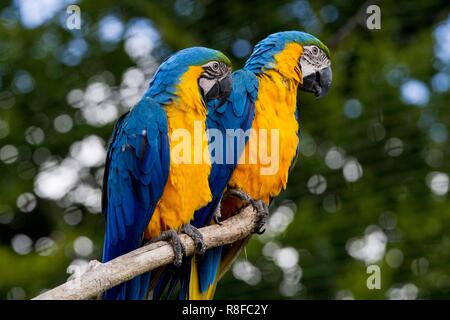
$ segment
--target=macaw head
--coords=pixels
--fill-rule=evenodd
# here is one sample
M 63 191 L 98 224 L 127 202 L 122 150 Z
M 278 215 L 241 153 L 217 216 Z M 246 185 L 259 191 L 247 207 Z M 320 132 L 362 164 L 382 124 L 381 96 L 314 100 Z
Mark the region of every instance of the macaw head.
M 166 104 L 178 97 L 179 98 L 198 101 L 198 97 L 206 107 L 208 101 L 216 99 L 223 101 L 227 99 L 231 92 L 231 86 L 232 82 L 231 73 L 231 62 L 224 54 L 219 51 L 203 47 L 193 47 L 178 51 L 163 62 L 158 69 L 150 83 L 149 88 L 146 95 L 149 95 L 158 102 L 162 104 Z
M 257 74 L 264 73 L 268 70 L 277 70 L 284 78 L 292 79 L 298 82 L 302 90 L 313 93 L 318 97 L 324 96 L 328 91 L 331 85 L 332 79 L 331 62 L 329 49 L 319 40 L 313 36 L 307 33 L 298 31 L 286 31 L 272 34 L 257 44 L 254 49 L 252 54 L 246 62 L 245 69 L 249 70 Z

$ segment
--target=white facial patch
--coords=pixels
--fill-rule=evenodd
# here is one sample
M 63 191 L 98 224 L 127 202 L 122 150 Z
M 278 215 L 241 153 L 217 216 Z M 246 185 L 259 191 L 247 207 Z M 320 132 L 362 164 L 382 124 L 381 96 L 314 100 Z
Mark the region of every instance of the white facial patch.
M 213 79 L 200 78 L 199 83 L 199 85 L 202 89 L 204 93 L 205 94 L 209 92 L 216 82 L 216 81 L 217 80 Z
M 211 61 L 201 66 L 204 70 L 202 75 L 199 80 L 199 85 L 205 95 L 211 90 L 216 83 L 224 78 L 229 75 L 231 71 L 229 67 L 227 67 L 224 63 L 216 61 Z
M 303 59 L 303 55 L 300 62 L 301 69 L 302 71 L 303 78 L 307 77 L 307 76 L 316 72 L 313 65 L 308 62 L 307 60 Z
M 318 71 L 330 66 L 331 65 L 331 61 L 321 49 L 314 45 L 312 46 L 306 46 L 302 49 L 304 51 L 300 60 L 300 66 L 302 71 L 303 79 L 309 75 L 313 74 Z

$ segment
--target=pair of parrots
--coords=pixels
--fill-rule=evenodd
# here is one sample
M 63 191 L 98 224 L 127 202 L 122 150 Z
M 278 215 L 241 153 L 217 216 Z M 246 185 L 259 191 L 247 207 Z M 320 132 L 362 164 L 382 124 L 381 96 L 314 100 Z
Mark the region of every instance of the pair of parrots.
M 295 162 L 299 146 L 299 130 L 297 106 L 297 88 L 312 93 L 319 97 L 325 95 L 330 87 L 332 79 L 330 54 L 328 48 L 312 35 L 297 31 L 273 33 L 257 44 L 243 69 L 232 72 L 230 60 L 220 51 L 202 47 L 189 48 L 177 52 L 160 65 L 141 100 L 116 123 L 107 154 L 103 184 L 102 209 L 106 219 L 106 231 L 104 243 L 103 263 L 138 248 L 148 241 L 165 240 L 172 244 L 175 254 L 175 264 L 146 273 L 110 289 L 103 294 L 103 299 L 143 299 L 148 298 L 209 299 L 213 297 L 217 282 L 230 266 L 248 239 L 205 251 L 199 228 L 223 220 L 236 213 L 246 204 L 252 204 L 261 216 L 261 224 L 255 232 L 261 231 L 271 200 L 286 188 L 289 173 Z M 278 154 L 275 172 L 263 173 L 264 164 L 257 161 L 249 161 L 252 157 L 258 161 L 258 153 Z M 195 241 L 197 254 L 193 257 L 184 257 L 184 249 L 178 236 L 181 231 L 187 234 Z M 236 139 L 229 139 L 230 132 L 242 132 Z M 257 134 L 245 134 L 250 130 Z M 267 135 L 258 135 L 265 130 Z

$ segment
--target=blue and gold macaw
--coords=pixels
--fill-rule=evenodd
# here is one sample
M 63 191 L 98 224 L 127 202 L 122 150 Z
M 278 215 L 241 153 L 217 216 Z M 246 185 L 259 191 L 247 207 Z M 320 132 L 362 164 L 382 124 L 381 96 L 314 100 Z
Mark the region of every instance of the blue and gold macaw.
M 210 102 L 206 124 L 208 131 L 217 130 L 218 134 L 209 136 L 210 145 L 209 149 L 212 161 L 212 165 L 209 178 L 209 182 L 212 198 L 208 205 L 196 211 L 192 224 L 194 227 L 200 228 L 210 224 L 213 218 L 217 218 L 220 213 L 220 201 L 238 161 L 248 138 L 244 132 L 250 128 L 254 113 L 254 105 L 256 98 L 258 83 L 255 77 L 251 77 L 244 71 L 233 72 L 232 93 L 227 102 L 223 103 L 217 99 Z M 180 268 L 169 266 L 161 273 L 153 293 L 153 299 L 169 298 L 188 299 L 206 299 L 202 293 L 206 291 L 208 286 L 214 279 L 214 271 L 220 258 L 222 247 L 208 249 L 206 256 L 198 255 L 193 258 L 186 258 L 183 264 Z M 229 140 L 227 130 L 233 130 L 235 140 Z M 215 139 L 220 139 L 219 148 L 212 148 Z M 201 276 L 198 280 L 191 281 L 191 277 Z
M 200 47 L 196 47 L 179 51 L 161 64 L 154 76 L 144 96 L 130 112 L 122 116 L 116 123 L 107 155 L 104 177 L 102 206 L 106 219 L 106 230 L 103 254 L 103 263 L 138 248 L 148 239 L 160 239 L 170 241 L 174 248 L 176 266 L 182 263 L 183 249 L 176 232 L 181 230 L 193 238 L 197 249 L 202 252 L 204 245 L 196 228 L 189 224 L 196 210 L 207 205 L 214 196 L 208 181 L 211 170 L 211 163 L 203 160 L 203 150 L 209 146 L 206 134 L 206 119 L 208 111 L 208 101 L 216 99 L 225 101 L 231 92 L 231 64 L 229 59 L 219 51 Z M 146 295 L 149 287 L 150 273 L 146 273 L 107 291 L 104 295 L 104 299 L 143 299 Z M 180 143 L 193 152 L 183 152 L 188 149 L 178 150 L 180 136 L 187 133 L 192 139 Z
M 272 143 L 270 133 L 266 138 L 255 143 L 251 139 L 258 139 L 258 134 L 250 135 L 241 156 L 245 160 L 225 165 L 219 165 L 212 171 L 215 177 L 226 177 L 221 182 L 228 179 L 227 191 L 223 197 L 221 215 L 223 220 L 235 214 L 246 204 L 251 203 L 261 216 L 261 222 L 256 231 L 260 232 L 268 213 L 268 207 L 271 202 L 286 186 L 289 173 L 297 158 L 299 145 L 299 128 L 297 108 L 297 88 L 312 93 L 317 97 L 323 97 L 329 89 L 332 79 L 330 54 L 328 48 L 314 36 L 303 32 L 288 31 L 272 34 L 257 44 L 243 69 L 233 73 L 233 91 L 226 104 L 209 114 L 207 122 L 209 126 L 221 130 L 238 128 L 245 129 L 250 128 L 257 134 L 262 128 L 268 131 L 278 130 L 280 142 L 276 146 L 277 150 L 271 150 Z M 232 244 L 207 251 L 204 256 L 195 258 L 190 266 L 190 272 L 181 277 L 181 283 L 190 289 L 183 292 L 182 298 L 191 299 L 212 299 L 218 280 L 222 277 L 248 240 L 248 238 Z M 266 165 L 259 162 L 250 164 L 248 160 L 255 151 L 250 149 L 251 145 L 258 145 L 258 155 L 268 155 L 278 152 L 279 156 L 276 172 L 262 175 L 262 170 Z M 193 224 L 199 227 L 210 223 L 210 218 L 219 211 L 213 209 L 216 204 L 196 213 Z M 215 201 L 221 201 L 219 196 Z

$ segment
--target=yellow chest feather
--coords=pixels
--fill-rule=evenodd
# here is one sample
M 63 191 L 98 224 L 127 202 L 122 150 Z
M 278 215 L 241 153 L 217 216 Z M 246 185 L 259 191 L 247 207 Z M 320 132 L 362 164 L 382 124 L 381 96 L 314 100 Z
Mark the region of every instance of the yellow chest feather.
M 159 235 L 161 231 L 169 229 L 178 229 L 191 220 L 195 211 L 208 203 L 212 199 L 208 181 L 211 168 L 211 164 L 202 158 L 202 151 L 208 149 L 208 141 L 205 130 L 206 110 L 198 92 L 197 81 L 187 81 L 182 79 L 179 83 L 194 83 L 192 87 L 183 86 L 179 88 L 179 99 L 166 106 L 166 110 L 168 122 L 168 131 L 171 151 L 170 158 L 169 176 L 161 198 L 153 214 L 146 233 L 146 239 Z
M 285 49 L 275 60 L 286 61 L 288 62 L 280 64 L 278 70 L 269 70 L 258 76 L 259 85 L 258 96 L 255 106 L 255 114 L 252 127 L 254 133 L 263 129 L 267 130 L 267 139 L 260 135 L 251 135 L 242 156 L 246 159 L 252 159 L 252 153 L 256 152 L 260 155 L 273 155 L 278 153 L 278 163 L 277 170 L 271 174 L 262 174 L 261 168 L 265 166 L 259 161 L 255 163 L 241 163 L 237 166 L 228 187 L 241 189 L 255 199 L 261 199 L 268 203 L 271 197 L 278 195 L 286 186 L 290 167 L 296 154 L 299 140 L 298 133 L 298 122 L 295 116 L 297 89 L 301 76 L 300 71 L 296 67 L 301 50 L 298 46 Z M 278 130 L 278 143 L 272 143 L 270 130 Z M 257 148 L 252 148 L 256 143 L 251 139 L 258 139 Z

